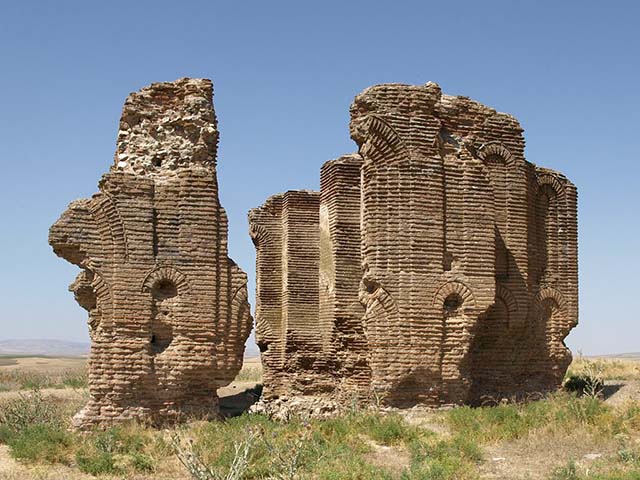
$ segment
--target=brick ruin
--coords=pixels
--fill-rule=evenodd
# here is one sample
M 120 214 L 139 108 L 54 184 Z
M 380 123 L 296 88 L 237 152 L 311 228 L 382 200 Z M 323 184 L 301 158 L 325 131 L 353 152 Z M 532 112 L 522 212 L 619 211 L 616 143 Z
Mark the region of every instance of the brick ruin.
M 558 387 L 572 358 L 563 341 L 578 319 L 577 262 L 577 195 L 575 187 L 561 174 L 525 161 L 523 131 L 516 119 L 464 97 L 445 96 L 435 83 L 418 86 L 393 84 L 373 86 L 357 96 L 351 107 L 350 133 L 360 150 L 322 165 L 319 191 L 290 191 L 272 196 L 248 215 L 257 255 L 256 336 L 263 356 L 265 405 L 293 398 L 335 402 L 377 399 L 394 406 L 472 404 L 545 392 Z M 114 163 L 92 198 L 74 201 L 50 230 L 49 241 L 56 254 L 82 269 L 70 288 L 79 304 L 88 311 L 92 346 L 88 366 L 90 401 L 74 419 L 79 428 L 134 418 L 159 424 L 189 415 L 216 417 L 218 410 L 217 389 L 231 382 L 239 371 L 252 322 L 247 296 L 247 277 L 227 255 L 227 217 L 219 202 L 216 169 L 218 134 L 210 80 L 185 79 L 152 85 L 127 97 L 120 123 Z
M 91 198 L 74 201 L 50 229 L 49 241 L 56 254 L 83 269 L 70 288 L 79 304 L 89 312 L 89 327 L 92 344 L 88 367 L 90 401 L 74 419 L 77 427 L 111 423 L 133 418 L 159 423 L 176 420 L 185 415 L 216 417 L 218 409 L 217 389 L 231 382 L 241 368 L 245 343 L 253 324 L 247 297 L 247 277 L 227 255 L 227 217 L 219 202 L 216 166 L 218 135 L 217 122 L 212 102 L 213 90 L 210 80 L 183 79 L 174 82 L 153 84 L 127 98 L 120 121 L 114 165 L 99 183 L 99 192 Z
M 326 398 L 341 402 L 351 398 L 377 398 L 395 406 L 462 404 L 526 396 L 558 388 L 572 357 L 563 341 L 578 319 L 577 248 L 577 194 L 575 186 L 559 173 L 525 161 L 523 130 L 516 119 L 465 97 L 444 96 L 436 83 L 419 86 L 392 84 L 373 86 L 357 96 L 351 107 L 350 132 L 360 151 L 323 164 L 319 191 L 290 191 L 270 197 L 262 206 L 249 212 L 250 232 L 257 250 L 256 336 L 262 352 L 266 404 L 287 398 Z

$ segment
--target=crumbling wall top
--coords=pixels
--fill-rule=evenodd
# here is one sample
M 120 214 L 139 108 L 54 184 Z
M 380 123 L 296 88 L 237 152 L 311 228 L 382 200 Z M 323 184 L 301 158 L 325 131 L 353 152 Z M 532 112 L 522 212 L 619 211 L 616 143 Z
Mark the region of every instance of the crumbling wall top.
M 169 175 L 181 166 L 198 164 L 206 167 L 215 168 L 219 135 L 216 117 L 212 102 L 213 89 L 211 80 L 185 78 L 172 82 L 155 83 L 129 95 L 124 105 L 117 138 L 117 146 L 112 171 L 122 171 L 135 174 L 156 176 Z

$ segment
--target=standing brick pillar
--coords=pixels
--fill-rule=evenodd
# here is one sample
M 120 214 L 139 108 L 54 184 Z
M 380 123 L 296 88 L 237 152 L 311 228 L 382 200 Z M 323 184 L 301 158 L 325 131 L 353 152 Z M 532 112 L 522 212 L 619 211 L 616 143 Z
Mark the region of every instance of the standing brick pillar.
M 125 103 L 119 128 L 114 164 L 99 182 L 99 192 L 91 198 L 74 201 L 50 230 L 49 241 L 56 254 L 83 269 L 70 287 L 79 304 L 89 312 L 89 327 L 92 344 L 88 367 L 90 401 L 74 419 L 77 427 L 113 423 L 132 418 L 159 423 L 178 420 L 185 415 L 215 417 L 218 412 L 217 389 L 231 382 L 241 368 L 245 343 L 253 324 L 247 297 L 247 276 L 227 255 L 227 217 L 219 202 L 216 163 L 218 132 L 212 101 L 212 83 L 207 79 L 182 79 L 174 82 L 154 84 L 130 95 Z

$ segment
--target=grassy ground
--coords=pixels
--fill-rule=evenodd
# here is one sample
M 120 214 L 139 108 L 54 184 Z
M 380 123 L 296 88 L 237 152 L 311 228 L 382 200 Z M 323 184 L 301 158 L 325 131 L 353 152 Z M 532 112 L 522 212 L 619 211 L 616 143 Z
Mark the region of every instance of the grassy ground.
M 55 388 L 86 388 L 86 358 L 51 358 L 39 356 L 1 356 L 0 361 L 0 392 L 20 390 Z
M 444 411 L 385 412 L 376 410 L 354 410 L 338 418 L 323 420 L 298 419 L 287 423 L 278 423 L 259 415 L 244 415 L 221 422 L 192 422 L 174 429 L 157 430 L 134 424 L 88 433 L 73 432 L 68 429 L 70 417 L 82 404 L 83 398 L 60 400 L 35 391 L 0 400 L 0 477 L 11 480 L 71 478 L 153 479 L 231 479 L 235 478 L 326 479 L 470 479 L 483 478 L 568 480 L 599 479 L 640 480 L 640 397 L 613 405 L 603 399 L 560 392 L 540 401 L 479 408 L 462 407 Z M 636 363 L 623 368 L 617 363 L 607 363 L 599 372 L 607 378 L 629 375 L 634 379 Z M 246 365 L 241 374 L 243 382 L 260 379 L 259 363 Z M 593 361 L 581 358 L 572 367 L 573 374 L 591 372 Z

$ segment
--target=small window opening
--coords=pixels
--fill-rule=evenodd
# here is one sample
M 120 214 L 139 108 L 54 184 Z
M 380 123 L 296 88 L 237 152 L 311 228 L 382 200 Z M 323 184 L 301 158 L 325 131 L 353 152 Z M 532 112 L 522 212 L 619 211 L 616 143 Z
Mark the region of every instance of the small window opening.
M 456 313 L 462 305 L 462 299 L 459 294 L 453 293 L 446 297 L 444 304 L 444 309 L 446 313 L 451 314 Z
M 164 300 L 175 297 L 178 294 L 176 285 L 169 280 L 160 280 L 153 286 L 152 293 L 153 297 L 158 300 Z

